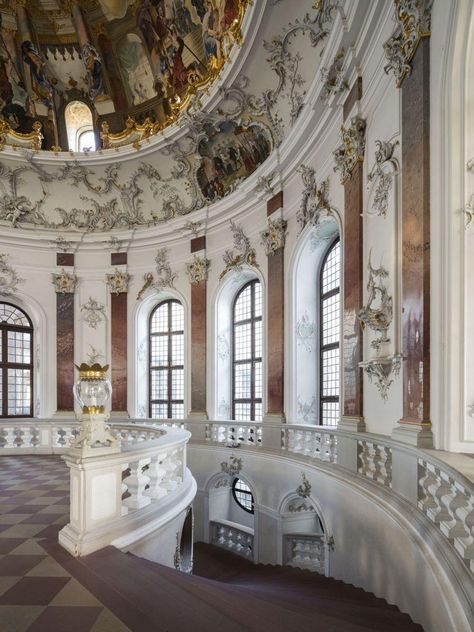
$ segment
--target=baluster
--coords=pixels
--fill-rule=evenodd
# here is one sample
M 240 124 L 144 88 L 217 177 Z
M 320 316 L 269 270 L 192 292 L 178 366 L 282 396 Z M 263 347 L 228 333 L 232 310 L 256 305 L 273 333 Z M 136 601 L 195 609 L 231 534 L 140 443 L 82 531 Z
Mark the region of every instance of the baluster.
M 474 572 L 474 497 L 468 493 L 461 487 L 464 496 L 465 502 L 455 510 L 456 515 L 465 527 L 465 535 L 455 537 L 454 545 L 456 549 L 466 561 L 469 561 L 470 569 Z
M 432 471 L 435 476 L 435 479 L 433 483 L 429 485 L 427 490 L 434 500 L 436 504 L 435 507 L 428 509 L 427 514 L 430 519 L 435 523 L 439 523 L 443 521 L 449 521 L 451 517 L 450 513 L 447 507 L 441 502 L 441 498 L 450 492 L 451 485 L 449 480 L 447 480 L 446 475 L 442 476 L 443 473 L 439 473 L 436 467 L 427 462 L 427 468 Z
M 324 458 L 324 451 L 323 447 L 322 442 L 323 435 L 319 432 L 315 432 L 314 435 L 314 440 L 315 444 L 314 449 L 314 458 L 319 460 Z
M 129 469 L 129 465 L 130 464 L 126 463 L 121 465 L 122 472 L 121 479 L 122 477 L 121 490 L 122 494 L 121 495 L 122 504 L 121 505 L 121 515 L 123 516 L 127 515 L 129 511 L 128 507 L 124 504 L 125 497 L 128 492 L 128 487 L 125 481 L 130 473 Z
M 177 468 L 177 464 L 173 461 L 173 453 L 163 458 L 162 466 L 165 470 L 166 474 L 161 484 L 164 489 L 168 491 L 174 491 L 178 487 L 178 483 L 175 479 L 175 472 Z
M 148 476 L 143 473 L 143 469 L 148 462 L 149 464 L 149 459 L 140 459 L 140 460 L 129 463 L 130 474 L 124 481 L 130 494 L 131 495 L 122 502 L 130 509 L 139 509 L 150 504 L 151 498 L 145 495 L 145 488 L 150 480 Z
M 463 523 L 457 516 L 457 510 L 467 504 L 467 496 L 462 489 L 459 488 L 454 481 L 451 483 L 449 493 L 444 495 L 440 498 L 440 502 L 445 506 L 451 517 L 451 520 L 444 520 L 440 522 L 439 527 L 444 535 L 451 540 L 458 538 L 466 537 L 468 534 Z M 444 478 L 444 474 L 442 471 L 440 475 Z
M 14 438 L 13 443 L 13 447 L 18 448 L 22 447 L 23 445 L 23 439 L 24 431 L 20 428 L 15 428 L 13 432 Z
M 149 490 L 148 488 L 145 493 L 152 499 L 156 500 L 163 497 L 167 494 L 167 490 L 161 486 L 162 481 L 167 472 L 165 468 L 162 465 L 162 460 L 163 455 L 160 455 L 152 457 L 147 473 L 150 480 Z

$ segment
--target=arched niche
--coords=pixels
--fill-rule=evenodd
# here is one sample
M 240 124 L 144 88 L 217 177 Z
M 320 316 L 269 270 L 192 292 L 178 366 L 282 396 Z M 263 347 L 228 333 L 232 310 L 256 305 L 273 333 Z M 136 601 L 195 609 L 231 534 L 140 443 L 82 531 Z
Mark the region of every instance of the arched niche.
M 64 110 L 64 114 L 67 136 L 69 150 L 74 152 L 93 151 L 96 149 L 96 141 L 93 118 L 91 110 L 86 103 L 76 100 L 68 103 Z
M 319 424 L 319 367 L 320 363 L 319 350 L 319 329 L 320 325 L 319 306 L 320 296 L 319 283 L 321 268 L 328 249 L 340 235 L 340 217 L 335 213 L 321 215 L 306 225 L 301 234 L 290 265 L 290 324 L 289 337 L 291 382 L 289 418 L 300 424 Z

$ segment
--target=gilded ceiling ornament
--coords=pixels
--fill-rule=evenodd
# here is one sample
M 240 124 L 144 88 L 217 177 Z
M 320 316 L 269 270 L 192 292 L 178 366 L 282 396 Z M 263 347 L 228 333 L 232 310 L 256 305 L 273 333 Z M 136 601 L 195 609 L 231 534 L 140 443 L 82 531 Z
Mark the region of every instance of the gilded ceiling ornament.
M 0 255 L 0 295 L 7 296 L 13 294 L 16 290 L 18 285 L 26 281 L 20 277 L 16 271 L 8 262 L 9 255 L 2 253 Z
M 52 282 L 54 286 L 56 294 L 74 294 L 77 283 L 77 278 L 75 274 L 66 272 L 63 268 L 59 274 L 52 273 Z
M 306 166 L 302 164 L 298 170 L 301 175 L 304 187 L 301 203 L 296 217 L 301 230 L 309 223 L 316 225 L 323 218 L 328 218 L 333 215 L 333 211 L 328 199 L 329 193 L 329 178 L 322 182 L 318 189 L 316 181 L 314 168 Z
M 376 188 L 372 208 L 372 212 L 367 214 L 380 216 L 384 218 L 387 216 L 388 206 L 388 199 L 395 174 L 398 172 L 398 166 L 393 156 L 394 148 L 400 143 L 397 141 L 393 142 L 387 141 L 376 140 L 375 163 L 367 178 L 369 183 L 372 182 L 376 183 Z
M 397 87 L 401 86 L 406 76 L 410 74 L 412 68 L 411 63 L 421 40 L 431 35 L 431 12 L 433 0 L 394 0 L 395 6 L 395 20 L 397 24 L 395 32 L 384 44 L 384 52 L 388 62 L 384 68 L 387 75 L 390 71 L 395 77 Z
M 204 256 L 199 256 L 198 254 L 194 254 L 193 259 L 191 262 L 186 263 L 186 270 L 190 280 L 191 284 L 194 285 L 207 280 L 210 265 L 210 261 Z
M 344 183 L 351 175 L 357 164 L 363 162 L 365 147 L 365 140 L 366 120 L 360 117 L 356 116 L 351 119 L 351 125 L 347 128 L 341 126 L 340 134 L 342 139 L 342 143 L 333 153 L 336 164 L 333 170 L 340 173 L 341 183 Z
M 334 95 L 339 94 L 348 89 L 348 85 L 344 78 L 344 61 L 346 53 L 345 49 L 343 47 L 337 54 L 329 67 L 324 67 L 320 70 L 323 87 L 322 100 L 326 102 Z
M 391 342 L 387 336 L 387 332 L 393 318 L 393 300 L 389 293 L 384 281 L 388 276 L 387 270 L 381 266 L 377 268 L 372 267 L 371 262 L 371 254 L 370 252 L 368 266 L 369 276 L 367 284 L 367 292 L 368 294 L 366 303 L 359 311 L 358 318 L 363 326 L 367 326 L 372 330 L 379 333 L 380 337 L 371 342 L 371 346 L 378 351 L 381 345 Z
M 233 236 L 233 250 L 226 250 L 223 256 L 225 267 L 221 273 L 219 278 L 222 279 L 230 270 L 241 271 L 243 266 L 247 265 L 251 267 L 259 267 L 256 259 L 256 254 L 255 250 L 251 245 L 250 241 L 243 231 L 242 227 L 237 225 L 231 219 L 230 223 Z
M 106 316 L 105 309 L 105 305 L 99 302 L 91 297 L 90 296 L 87 303 L 82 305 L 80 309 L 84 314 L 84 320 L 90 328 L 96 329 L 99 324 L 105 320 Z
M 153 285 L 153 273 L 145 273 L 144 276 L 144 282 L 142 287 L 138 293 L 137 297 L 137 301 L 142 299 L 144 293 Z
M 390 387 L 398 376 L 400 372 L 402 356 L 398 354 L 397 355 L 382 357 L 359 363 L 359 365 L 365 372 L 368 375 L 370 383 L 374 382 L 383 400 L 387 402 Z
M 111 293 L 116 294 L 125 293 L 128 291 L 128 287 L 130 280 L 130 275 L 128 272 L 122 271 L 117 268 L 115 268 L 114 272 L 106 275 L 106 282 L 109 289 Z
M 284 248 L 287 234 L 287 221 L 282 218 L 274 220 L 268 219 L 268 225 L 267 229 L 261 232 L 262 243 L 265 247 L 267 256 L 272 256 L 278 249 Z

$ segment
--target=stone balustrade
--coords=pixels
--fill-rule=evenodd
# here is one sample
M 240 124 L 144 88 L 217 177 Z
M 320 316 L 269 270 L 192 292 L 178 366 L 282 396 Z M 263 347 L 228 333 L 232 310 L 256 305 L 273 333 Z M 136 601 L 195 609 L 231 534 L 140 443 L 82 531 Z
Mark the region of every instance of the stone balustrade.
M 254 535 L 253 530 L 227 520 L 222 520 L 218 521 L 211 521 L 210 525 L 211 529 L 211 543 L 222 548 L 229 550 L 245 558 L 253 560 L 254 555 L 253 548 Z
M 117 489 L 113 486 L 119 500 L 114 508 L 114 516 L 129 516 L 167 497 L 179 489 L 185 472 L 185 452 L 175 447 L 171 452 L 162 449 L 163 442 L 171 433 L 180 432 L 189 438 L 191 434 L 182 428 L 185 424 L 192 433 L 192 443 L 222 445 L 278 453 L 307 462 L 322 463 L 324 467 L 345 468 L 407 501 L 437 527 L 446 540 L 470 569 L 474 571 L 474 486 L 469 479 L 436 456 L 436 451 L 426 451 L 383 437 L 366 433 L 355 434 L 332 427 L 310 426 L 291 424 L 272 424 L 271 432 L 267 434 L 265 424 L 224 421 L 217 422 L 168 420 L 163 424 L 157 421 L 140 419 L 111 424 L 113 432 L 121 440 L 121 454 L 115 457 Z M 0 422 L 0 454 L 66 454 L 71 440 L 78 433 L 78 425 L 74 420 L 5 420 Z M 128 456 L 128 451 L 133 452 L 133 459 Z
M 285 542 L 285 564 L 317 572 L 323 574 L 325 573 L 325 551 L 326 545 L 323 535 L 301 534 L 287 534 L 284 536 Z

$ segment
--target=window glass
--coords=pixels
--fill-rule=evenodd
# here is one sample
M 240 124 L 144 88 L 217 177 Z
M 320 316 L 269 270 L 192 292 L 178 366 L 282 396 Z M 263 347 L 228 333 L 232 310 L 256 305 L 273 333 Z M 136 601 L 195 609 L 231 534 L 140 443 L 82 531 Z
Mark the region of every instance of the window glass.
M 340 328 L 340 243 L 337 239 L 329 248 L 322 264 L 320 279 L 320 424 L 325 425 L 336 425 L 339 419 L 339 396 L 340 386 L 339 382 L 340 360 L 339 340 Z

